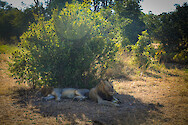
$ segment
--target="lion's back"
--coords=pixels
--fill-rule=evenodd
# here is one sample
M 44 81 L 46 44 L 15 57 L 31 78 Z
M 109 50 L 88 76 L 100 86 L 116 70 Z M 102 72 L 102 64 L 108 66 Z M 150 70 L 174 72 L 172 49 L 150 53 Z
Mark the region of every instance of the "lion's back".
M 76 89 L 72 88 L 66 88 L 62 89 L 62 90 L 61 94 L 63 98 L 74 98 L 75 97 L 75 93 Z

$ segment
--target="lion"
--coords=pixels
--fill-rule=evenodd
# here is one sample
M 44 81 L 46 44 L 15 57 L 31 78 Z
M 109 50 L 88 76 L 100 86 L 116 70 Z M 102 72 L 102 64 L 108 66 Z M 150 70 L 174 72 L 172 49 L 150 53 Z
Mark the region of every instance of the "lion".
M 41 93 L 44 97 L 41 99 L 47 101 L 53 99 L 57 100 L 55 101 L 60 101 L 62 97 L 63 98 L 73 99 L 80 100 L 84 100 L 88 98 L 89 90 L 87 89 L 83 89 L 67 88 L 56 88 L 48 87 L 44 87 L 41 89 Z
M 97 101 L 99 105 L 100 104 L 111 106 L 119 106 L 120 101 L 116 98 L 115 99 L 114 95 L 116 92 L 113 87 L 112 83 L 108 81 L 104 80 L 106 81 L 101 80 L 101 82 L 89 91 L 89 98 L 95 101 L 96 103 Z

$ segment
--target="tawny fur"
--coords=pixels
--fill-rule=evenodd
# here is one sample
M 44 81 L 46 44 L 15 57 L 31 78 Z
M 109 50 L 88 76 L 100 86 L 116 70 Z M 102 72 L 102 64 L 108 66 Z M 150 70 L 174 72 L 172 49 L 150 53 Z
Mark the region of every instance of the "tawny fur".
M 101 81 L 98 85 L 90 90 L 89 94 L 89 98 L 93 100 L 99 104 L 107 105 L 112 106 L 118 106 L 120 105 L 112 101 L 115 100 L 119 100 L 114 97 L 115 91 L 113 88 L 113 87 L 112 83 L 111 83 L 107 81 Z
M 72 99 L 83 100 L 87 98 L 89 96 L 87 96 L 89 92 L 89 90 L 87 89 L 83 89 L 67 88 L 54 88 L 48 87 L 44 87 L 41 89 L 41 93 L 44 97 L 42 99 L 47 101 L 48 100 L 54 99 L 54 97 L 56 101 L 60 101 L 62 97 L 63 98 L 68 98 Z

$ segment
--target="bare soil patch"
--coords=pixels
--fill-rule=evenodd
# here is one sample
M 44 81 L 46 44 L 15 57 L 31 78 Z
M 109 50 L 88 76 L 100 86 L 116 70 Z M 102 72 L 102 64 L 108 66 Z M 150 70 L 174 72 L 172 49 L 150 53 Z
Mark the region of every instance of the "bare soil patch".
M 119 78 L 114 80 L 114 86 L 119 94 L 116 95 L 121 101 L 120 107 L 111 107 L 107 106 L 99 105 L 94 102 L 90 100 L 80 101 L 74 101 L 70 99 L 63 99 L 59 103 L 53 100 L 49 101 L 42 101 L 40 93 L 38 90 L 34 90 L 25 85 L 17 85 L 14 79 L 9 75 L 8 68 L 6 61 L 8 60 L 8 55 L 2 53 L 0 59 L 0 110 L 0 124 L 81 124 L 112 125 L 145 125 L 157 124 L 184 125 L 188 124 L 188 99 L 187 82 L 180 72 L 161 73 L 155 74 L 151 72 L 147 73 L 143 76 L 134 81 L 134 77 L 128 80 Z

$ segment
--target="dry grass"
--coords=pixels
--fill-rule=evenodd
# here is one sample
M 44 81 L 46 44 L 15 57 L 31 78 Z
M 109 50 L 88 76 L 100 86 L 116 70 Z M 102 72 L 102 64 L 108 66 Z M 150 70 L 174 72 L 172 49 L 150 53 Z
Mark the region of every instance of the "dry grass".
M 106 73 L 113 78 L 115 88 L 119 94 L 117 96 L 121 101 L 120 107 L 110 107 L 99 105 L 89 100 L 82 102 L 77 102 L 70 100 L 64 100 L 60 102 L 51 101 L 42 103 L 40 94 L 24 85 L 17 85 L 12 77 L 9 76 L 8 67 L 6 63 L 8 56 L 7 54 L 1 54 L 0 57 L 1 61 L 0 70 L 0 121 L 1 124 L 56 124 L 103 124 L 135 125 L 149 125 L 153 124 L 160 125 L 158 124 L 171 125 L 186 125 L 188 122 L 188 74 L 187 69 L 180 70 L 176 68 L 165 68 L 165 66 L 156 66 L 149 69 L 141 76 L 138 68 L 131 64 L 130 58 L 125 53 L 119 57 L 120 61 Z

